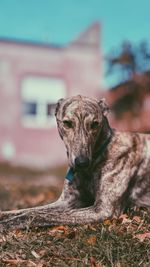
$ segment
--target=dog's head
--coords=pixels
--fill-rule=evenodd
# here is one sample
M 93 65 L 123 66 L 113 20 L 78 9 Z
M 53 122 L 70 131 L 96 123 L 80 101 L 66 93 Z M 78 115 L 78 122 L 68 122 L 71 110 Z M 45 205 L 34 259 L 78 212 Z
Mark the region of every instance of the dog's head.
M 65 144 L 69 161 L 69 165 L 74 168 L 88 168 L 92 160 L 93 153 L 95 149 L 96 143 L 101 133 L 103 126 L 103 122 L 106 115 L 109 109 L 103 98 L 99 101 L 82 96 L 75 96 L 75 97 L 64 99 L 60 99 L 57 105 L 55 114 L 57 122 L 58 128 L 59 133 Z

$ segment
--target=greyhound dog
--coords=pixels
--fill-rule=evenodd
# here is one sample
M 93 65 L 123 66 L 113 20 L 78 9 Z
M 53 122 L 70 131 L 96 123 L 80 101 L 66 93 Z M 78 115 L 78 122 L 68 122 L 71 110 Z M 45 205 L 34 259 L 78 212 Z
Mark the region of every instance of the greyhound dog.
M 128 207 L 132 205 L 150 207 L 150 135 L 135 133 L 119 132 L 111 128 L 107 119 L 108 107 L 103 98 L 99 101 L 81 95 L 61 100 L 57 103 L 56 112 L 56 117 L 59 133 L 66 147 L 69 165 L 69 169 L 64 182 L 64 187 L 60 198 L 54 203 L 39 207 L 15 211 L 2 212 L 0 224 L 10 227 L 26 227 L 27 221 L 32 226 L 41 226 L 55 224 L 79 224 L 97 222 L 113 216 L 118 216 Z

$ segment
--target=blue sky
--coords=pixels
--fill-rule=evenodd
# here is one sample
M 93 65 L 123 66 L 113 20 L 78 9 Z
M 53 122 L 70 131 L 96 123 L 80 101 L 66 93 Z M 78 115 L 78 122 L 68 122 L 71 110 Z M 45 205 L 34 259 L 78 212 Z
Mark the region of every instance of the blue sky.
M 96 21 L 100 21 L 102 26 L 101 40 L 102 52 L 105 54 L 118 45 L 124 40 L 130 40 L 135 43 L 145 38 L 150 44 L 150 0 L 123 0 L 125 1 L 117 0 L 0 0 L 0 37 L 16 38 L 23 40 L 28 40 L 42 42 L 46 41 L 62 45 L 70 42 L 92 23 Z

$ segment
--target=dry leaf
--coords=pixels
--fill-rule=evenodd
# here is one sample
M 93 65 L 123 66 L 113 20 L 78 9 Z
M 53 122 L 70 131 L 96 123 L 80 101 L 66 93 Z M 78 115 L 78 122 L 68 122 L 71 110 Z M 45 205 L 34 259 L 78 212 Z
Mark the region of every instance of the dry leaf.
M 150 239 L 150 232 L 146 232 L 148 233 L 138 234 L 134 235 L 134 238 L 136 238 L 140 240 L 142 243 L 146 238 Z
M 26 264 L 26 266 L 31 267 L 36 266 L 36 263 L 32 262 L 34 261 L 28 260 L 30 261 L 18 259 L 5 259 L 7 260 L 3 259 L 2 258 L 2 262 L 7 264 L 10 266 L 10 265 L 17 266 L 18 266 L 18 263 L 21 267 L 21 264 Z
M 96 263 L 96 261 L 94 257 L 92 255 L 89 260 L 90 262 L 90 267 L 101 267 L 103 266 L 98 263 Z
M 90 237 L 86 240 L 88 244 L 93 245 L 95 244 L 97 240 L 96 236 L 92 236 Z
M 108 219 L 104 220 L 103 224 L 106 225 L 111 225 L 112 223 L 112 221 Z
M 14 234 L 16 238 L 24 236 L 24 234 L 22 230 L 16 229 L 18 230 L 14 230 L 13 233 Z
M 129 218 L 127 214 L 122 214 L 118 219 L 118 221 L 122 224 L 131 223 L 132 220 Z
M 66 226 L 61 225 L 63 226 L 56 226 L 50 229 L 49 232 L 52 233 L 63 233 L 63 234 L 68 232 L 68 227 Z
M 137 221 L 135 222 L 139 223 L 141 222 L 141 217 L 137 216 L 134 216 L 133 219 L 133 221 Z

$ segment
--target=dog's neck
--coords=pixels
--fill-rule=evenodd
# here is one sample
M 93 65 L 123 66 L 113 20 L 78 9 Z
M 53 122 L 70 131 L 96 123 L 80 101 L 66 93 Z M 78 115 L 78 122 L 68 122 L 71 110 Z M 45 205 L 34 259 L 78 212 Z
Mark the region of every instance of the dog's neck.
M 111 141 L 113 135 L 113 131 L 110 126 L 108 121 L 107 117 L 104 117 L 103 121 L 103 125 L 97 140 L 96 142 L 94 151 L 93 156 L 94 161 L 99 158 L 104 154 L 107 149 L 107 147 Z

